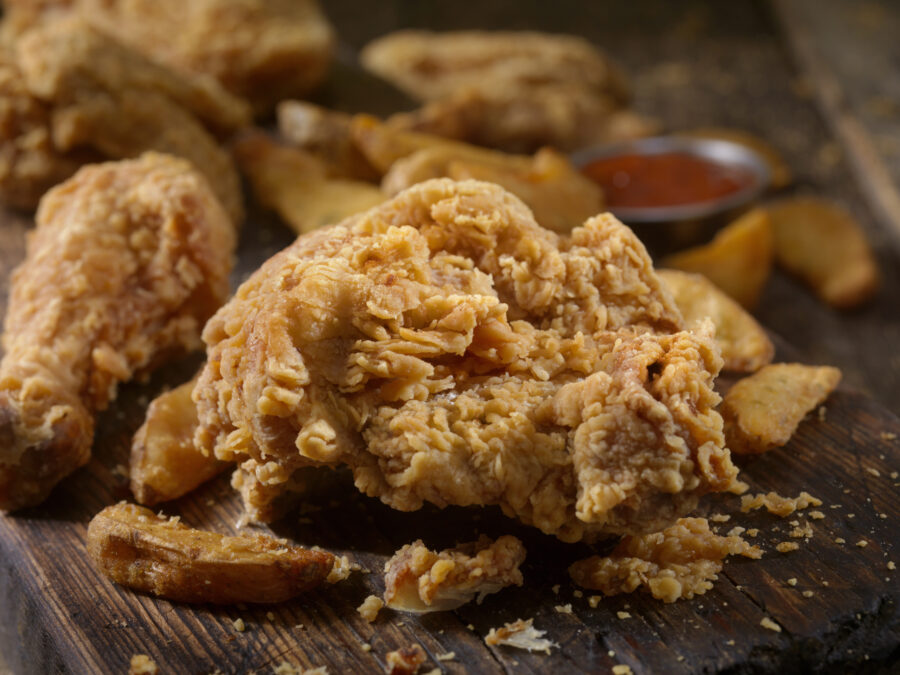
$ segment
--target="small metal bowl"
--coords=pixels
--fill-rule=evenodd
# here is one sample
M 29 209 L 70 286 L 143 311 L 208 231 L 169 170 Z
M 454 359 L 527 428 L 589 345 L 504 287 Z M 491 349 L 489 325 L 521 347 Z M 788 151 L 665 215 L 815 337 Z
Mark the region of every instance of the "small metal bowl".
M 768 165 L 760 155 L 747 147 L 730 141 L 671 136 L 662 136 L 584 149 L 571 154 L 571 161 L 579 170 L 593 161 L 623 155 L 642 155 L 647 156 L 676 153 L 695 156 L 719 165 L 743 169 L 749 172 L 753 179 L 747 186 L 720 198 L 694 203 L 669 206 L 639 207 L 609 207 L 611 212 L 626 223 L 664 223 L 701 220 L 740 208 L 759 196 L 770 185 L 771 175 Z

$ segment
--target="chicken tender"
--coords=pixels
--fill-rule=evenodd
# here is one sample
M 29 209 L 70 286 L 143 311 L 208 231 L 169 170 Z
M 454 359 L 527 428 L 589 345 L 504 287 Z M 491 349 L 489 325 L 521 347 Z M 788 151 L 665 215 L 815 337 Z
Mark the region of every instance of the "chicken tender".
M 624 77 L 601 52 L 579 37 L 528 32 L 492 32 L 470 31 L 435 33 L 424 31 L 399 31 L 373 41 L 361 52 L 362 65 L 419 100 L 429 102 L 423 109 L 391 118 L 391 124 L 517 152 L 532 152 L 545 145 L 569 150 L 596 143 L 650 134 L 655 125 L 621 109 L 628 96 Z
M 729 448 L 736 454 L 758 454 L 785 445 L 790 439 L 805 416 L 828 397 L 841 381 L 841 370 L 828 366 L 817 367 L 794 363 L 771 364 L 736 383 L 725 396 L 721 410 L 725 423 L 725 432 Z
M 200 421 L 196 444 L 225 460 L 247 463 L 258 481 L 275 489 L 302 466 L 350 466 L 358 489 L 401 511 L 419 509 L 426 501 L 438 505 L 499 504 L 507 514 L 570 542 L 600 533 L 658 530 L 694 506 L 700 494 L 730 488 L 736 472 L 725 446 L 713 382 L 723 362 L 706 330 L 684 331 L 679 312 L 654 272 L 647 252 L 631 231 L 608 214 L 596 216 L 564 238 L 539 226 L 523 202 L 494 184 L 436 179 L 415 186 L 377 208 L 304 236 L 264 264 L 204 328 L 208 360 L 194 393 Z
M 235 239 L 233 226 L 203 177 L 185 161 L 150 152 L 139 159 L 86 167 L 42 198 L 24 262 L 14 271 L 3 339 L 5 355 L 0 365 L 0 509 L 10 510 L 40 503 L 58 481 L 89 460 L 95 415 L 115 397 L 117 385 L 171 355 L 199 347 L 201 327 L 227 296 Z
M 674 298 L 685 319 L 690 323 L 702 322 L 707 319 L 712 320 L 716 330 L 716 341 L 721 349 L 725 369 L 734 372 L 753 372 L 771 362 L 774 356 L 774 346 L 763 328 L 741 306 L 702 275 L 662 269 L 657 272 Z
M 6 33 L 19 34 L 28 28 L 61 14 L 76 15 L 153 59 L 182 72 L 201 74 L 215 79 L 235 95 L 249 100 L 257 112 L 266 113 L 281 99 L 302 96 L 316 86 L 326 75 L 334 43 L 334 32 L 314 0 L 146 0 L 18 0 L 5 0 L 10 15 L 4 22 L 12 22 Z
M 130 504 L 121 503 L 105 508 L 93 518 L 88 528 L 88 551 L 93 561 L 108 578 L 123 586 L 178 602 L 226 604 L 282 602 L 324 583 L 334 564 L 334 556 L 328 552 L 300 548 L 264 535 L 229 536 L 190 528 L 176 518 L 169 519 L 158 515 L 146 508 Z
M 729 555 L 738 555 L 759 559 L 763 554 L 758 546 L 752 546 L 739 536 L 720 536 L 711 531 L 705 518 L 682 518 L 674 525 L 663 531 L 646 535 L 625 537 L 607 557 L 595 556 L 574 563 L 568 571 L 574 582 L 585 588 L 597 590 L 608 596 L 632 592 L 643 585 L 656 598 L 668 603 L 684 598 L 689 599 L 707 592 L 723 566 L 723 559 Z
M 511 585 L 521 586 L 524 580 L 519 568 L 525 558 L 526 551 L 520 540 L 511 536 L 503 536 L 494 541 L 483 535 L 476 541 L 439 552 L 431 551 L 419 540 L 400 549 L 385 565 L 385 603 L 392 609 L 415 612 L 445 611 L 455 609 L 475 598 L 479 605 L 484 597 Z

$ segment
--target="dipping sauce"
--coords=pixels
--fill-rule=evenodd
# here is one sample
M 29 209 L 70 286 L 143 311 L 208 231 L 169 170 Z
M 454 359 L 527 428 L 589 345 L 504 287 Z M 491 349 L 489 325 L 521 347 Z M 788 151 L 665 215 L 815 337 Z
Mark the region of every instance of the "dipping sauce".
M 617 207 L 638 208 L 676 206 L 714 201 L 746 188 L 756 181 L 754 174 L 747 168 L 722 164 L 694 155 L 682 152 L 671 152 L 656 154 L 629 154 L 597 159 L 585 165 L 581 171 L 601 186 L 605 192 L 607 203 L 613 210 Z

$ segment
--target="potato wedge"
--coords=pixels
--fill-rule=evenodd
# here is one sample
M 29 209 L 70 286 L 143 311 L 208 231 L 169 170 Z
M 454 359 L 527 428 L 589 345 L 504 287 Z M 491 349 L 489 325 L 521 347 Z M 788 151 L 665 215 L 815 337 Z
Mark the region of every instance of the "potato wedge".
M 770 273 L 773 259 L 773 233 L 769 215 L 764 209 L 754 209 L 726 226 L 707 244 L 676 253 L 663 260 L 663 266 L 702 274 L 747 309 L 752 309 L 756 304 Z
M 800 423 L 807 414 L 826 399 L 842 379 L 840 369 L 828 366 L 810 366 L 794 363 L 780 363 L 766 366 L 754 374 L 742 379 L 732 387 L 724 397 L 720 411 L 725 423 L 726 444 L 735 454 L 759 454 L 784 445 L 788 442 Z
M 262 132 L 247 134 L 236 142 L 234 150 L 241 169 L 249 179 L 258 200 L 262 205 L 273 210 L 299 235 L 326 225 L 337 223 L 349 216 L 385 201 L 386 197 L 376 186 L 360 181 L 328 177 L 324 164 L 313 155 L 302 150 L 279 145 Z
M 773 225 L 775 258 L 780 266 L 803 281 L 825 302 L 839 308 L 850 308 L 868 300 L 880 285 L 878 267 L 861 227 L 850 213 L 835 203 L 817 198 L 807 196 L 783 200 L 772 205 L 769 209 Z
M 673 296 L 680 311 L 689 324 L 696 324 L 707 318 L 712 320 L 716 330 L 715 338 L 721 349 L 725 369 L 734 372 L 753 372 L 771 362 L 774 355 L 774 346 L 765 331 L 747 311 L 702 275 L 660 268 L 657 273 Z
M 144 424 L 137 430 L 132 443 L 130 461 L 130 488 L 139 503 L 150 506 L 181 497 L 224 470 L 229 464 L 203 454 L 193 443 L 194 432 L 198 423 L 196 408 L 191 397 L 196 378 L 157 397 L 148 408 Z
M 770 183 L 773 188 L 778 189 L 788 186 L 793 182 L 793 176 L 790 167 L 780 153 L 767 141 L 749 132 L 739 129 L 715 127 L 704 127 L 677 132 L 681 136 L 687 136 L 695 138 L 717 140 L 725 140 L 742 145 L 759 154 L 768 166 L 770 173 Z
M 284 601 L 323 583 L 333 567 L 335 557 L 327 552 L 307 550 L 264 535 L 225 536 L 221 534 L 193 529 L 173 518 L 160 517 L 145 507 L 122 503 L 105 508 L 93 518 L 88 529 L 88 551 L 94 562 L 107 577 L 121 585 L 177 602 L 228 604 L 239 603 L 275 603 Z

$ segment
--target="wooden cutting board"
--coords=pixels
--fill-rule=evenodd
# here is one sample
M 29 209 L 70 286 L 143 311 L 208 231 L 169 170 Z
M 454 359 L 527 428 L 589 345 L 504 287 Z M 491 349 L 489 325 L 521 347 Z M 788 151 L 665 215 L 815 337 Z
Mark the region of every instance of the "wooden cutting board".
M 195 358 L 167 367 L 147 383 L 123 386 L 119 400 L 100 418 L 93 461 L 61 484 L 44 506 L 0 518 L 0 651 L 14 673 L 126 673 L 132 655 L 147 654 L 164 673 L 267 673 L 283 662 L 304 667 L 327 666 L 330 673 L 381 672 L 388 651 L 420 643 L 431 657 L 428 665 L 447 673 L 552 672 L 556 673 L 607 672 L 616 664 L 628 664 L 635 673 L 780 672 L 816 667 L 857 672 L 897 663 L 899 580 L 887 563 L 899 560 L 900 421 L 869 398 L 845 388 L 832 395 L 823 414 L 811 414 L 787 447 L 744 463 L 744 476 L 754 492 L 773 490 L 792 497 L 804 489 L 823 500 L 824 520 L 811 520 L 805 511 L 783 520 L 763 513 L 739 515 L 737 496 L 715 496 L 703 501 L 700 513 L 733 513 L 720 532 L 739 526 L 760 529 L 755 541 L 767 551 L 761 560 L 730 559 L 711 593 L 667 606 L 641 593 L 607 599 L 590 609 L 587 592 L 579 598 L 565 571 L 568 565 L 589 553 L 585 546 L 564 544 L 504 518 L 494 509 L 428 508 L 406 515 L 360 495 L 339 475 L 310 498 L 302 512 L 276 525 L 275 532 L 305 545 L 319 545 L 350 558 L 369 571 L 281 606 L 248 608 L 177 605 L 117 587 L 94 571 L 85 551 L 86 524 L 101 507 L 129 497 L 123 472 L 131 439 L 149 399 L 163 387 L 188 379 L 199 361 Z M 419 616 L 384 611 L 373 625 L 365 622 L 355 610 L 368 594 L 383 592 L 382 564 L 402 544 L 421 538 L 434 548 L 476 538 L 479 533 L 519 535 L 528 549 L 524 587 L 509 589 L 453 612 Z M 198 526 L 233 533 L 241 509 L 224 477 L 162 509 Z M 559 646 L 548 655 L 485 646 L 483 638 L 490 628 L 520 618 L 530 618 Z M 244 233 L 236 282 L 291 239 L 287 230 L 258 216 Z M 28 220 L 5 215 L 0 223 L 2 279 L 20 258 Z M 792 520 L 809 524 L 815 535 L 792 554 L 776 553 L 775 544 L 788 538 Z M 766 616 L 783 628 L 776 633 L 759 625 Z M 247 629 L 240 633 L 232 622 L 242 618 Z

